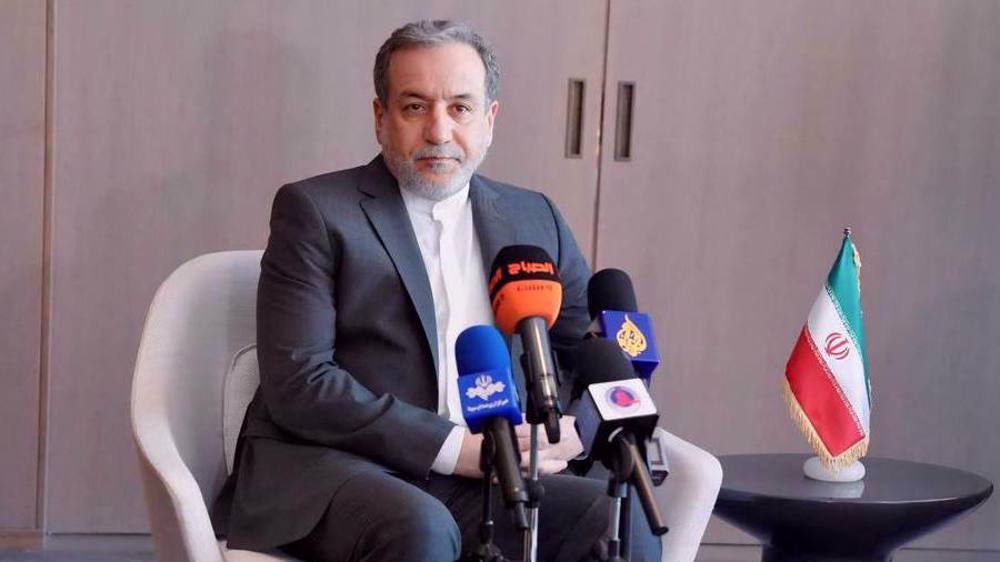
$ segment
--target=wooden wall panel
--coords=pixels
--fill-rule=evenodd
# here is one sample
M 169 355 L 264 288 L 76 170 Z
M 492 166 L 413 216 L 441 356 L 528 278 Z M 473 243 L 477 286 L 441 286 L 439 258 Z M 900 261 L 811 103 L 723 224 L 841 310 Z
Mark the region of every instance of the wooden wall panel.
M 1000 263 L 996 251 L 1000 228 L 1000 4 L 990 0 L 841 2 L 761 1 L 745 2 L 648 2 L 612 1 L 608 75 L 609 91 L 620 80 L 636 80 L 636 120 L 633 162 L 602 161 L 598 240 L 599 265 L 624 267 L 634 275 L 641 307 L 655 315 L 664 360 L 653 386 L 668 428 L 718 454 L 809 450 L 789 419 L 778 393 L 785 362 L 837 251 L 843 226 L 852 225 L 864 259 L 863 284 L 874 400 L 872 454 L 959 466 L 1000 481 L 1000 415 L 995 405 L 1000 386 Z M 994 500 L 971 516 L 917 544 L 945 548 L 1000 549 L 1000 503 Z M 707 541 L 747 541 L 748 536 L 716 526 Z M 614 111 L 607 111 L 606 130 L 612 131 Z
M 386 2 L 133 2 L 96 0 L 56 2 L 54 217 L 53 268 L 53 333 L 47 511 L 50 532 L 135 532 L 147 529 L 126 413 L 131 373 L 143 318 L 156 286 L 180 263 L 203 252 L 264 246 L 271 196 L 281 183 L 368 161 L 376 153 L 371 116 L 371 68 L 377 48 L 395 27 L 418 18 L 459 16 L 470 20 L 495 42 L 507 75 L 500 118 L 487 169 L 495 178 L 543 187 L 563 205 L 586 250 L 590 239 L 596 183 L 597 124 L 603 43 L 593 39 L 604 30 L 604 1 L 547 3 L 532 11 L 519 10 L 500 1 L 471 4 L 453 0 L 421 4 L 398 0 Z M 586 158 L 561 161 L 567 82 L 570 76 L 588 79 Z M 529 45 L 555 37 L 557 47 L 540 52 Z
M 45 3 L 31 0 L 0 2 L 0 201 L 0 251 L 4 264 L 0 271 L 0 302 L 4 306 L 0 318 L 0 487 L 0 529 L 36 529 L 36 494 L 38 469 L 40 346 L 41 335 L 42 285 L 43 180 L 45 140 L 45 80 L 46 46 Z

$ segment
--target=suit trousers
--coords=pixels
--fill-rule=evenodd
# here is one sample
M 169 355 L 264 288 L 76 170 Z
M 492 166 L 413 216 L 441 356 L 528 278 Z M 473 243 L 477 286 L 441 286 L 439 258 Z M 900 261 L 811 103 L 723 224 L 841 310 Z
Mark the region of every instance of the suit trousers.
M 353 477 L 336 491 L 329 508 L 314 529 L 307 536 L 280 548 L 298 558 L 311 561 L 391 561 L 450 562 L 477 549 L 482 511 L 482 480 L 432 474 L 427 480 L 406 478 L 388 472 L 364 472 Z M 539 512 L 538 557 L 539 562 L 574 562 L 606 559 L 609 513 L 606 481 L 563 474 L 542 476 L 544 495 Z M 493 486 L 495 542 L 507 560 L 520 560 L 522 556 L 522 535 L 513 526 L 497 486 Z M 631 561 L 636 562 L 658 562 L 661 557 L 660 539 L 651 534 L 637 502 L 632 502 Z

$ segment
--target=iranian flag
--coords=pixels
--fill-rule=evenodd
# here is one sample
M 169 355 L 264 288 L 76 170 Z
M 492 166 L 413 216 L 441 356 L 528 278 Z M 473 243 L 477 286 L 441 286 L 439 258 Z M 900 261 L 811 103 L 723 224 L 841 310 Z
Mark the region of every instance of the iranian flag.
M 824 465 L 833 470 L 837 470 L 863 457 L 868 451 L 871 398 L 860 290 L 860 256 L 850 237 L 850 229 L 845 229 L 842 246 L 824 286 L 814 304 L 786 366 L 783 395 L 792 417 Z

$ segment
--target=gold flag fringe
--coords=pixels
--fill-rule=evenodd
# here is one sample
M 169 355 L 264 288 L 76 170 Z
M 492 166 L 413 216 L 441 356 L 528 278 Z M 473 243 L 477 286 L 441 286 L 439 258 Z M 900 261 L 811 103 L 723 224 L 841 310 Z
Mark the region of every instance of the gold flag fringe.
M 836 472 L 864 457 L 868 451 L 870 441 L 868 435 L 837 456 L 832 455 L 818 435 L 808 417 L 802 409 L 791 390 L 786 377 L 782 377 L 782 396 L 788 408 L 790 416 L 817 455 L 823 465 L 832 471 Z

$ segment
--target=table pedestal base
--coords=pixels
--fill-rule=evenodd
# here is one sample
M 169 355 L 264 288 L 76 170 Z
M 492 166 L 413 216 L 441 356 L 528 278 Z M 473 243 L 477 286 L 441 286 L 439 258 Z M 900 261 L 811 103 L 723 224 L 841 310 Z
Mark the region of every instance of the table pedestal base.
M 865 554 L 834 556 L 810 552 L 804 552 L 800 550 L 774 547 L 765 545 L 762 551 L 761 562 L 892 562 L 893 552 L 884 555 L 872 554 Z

